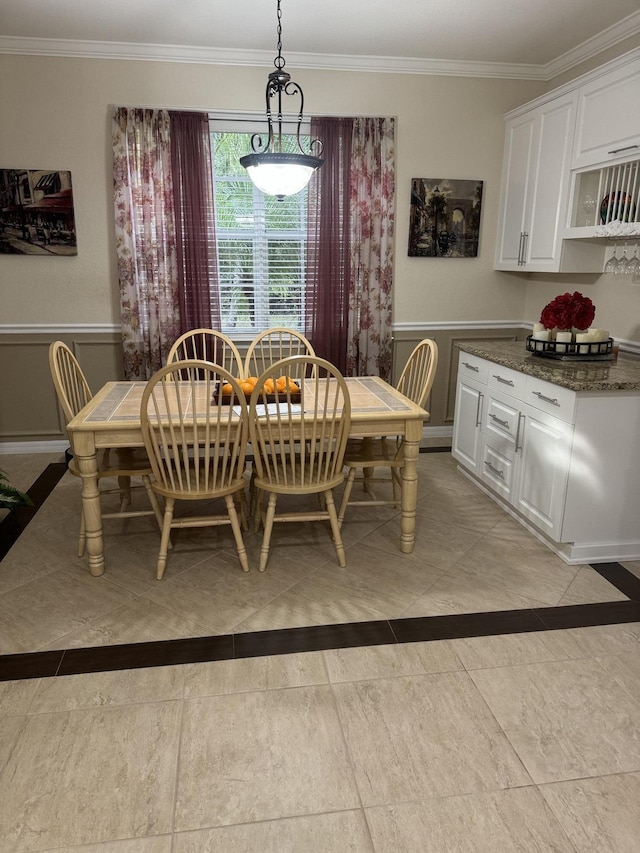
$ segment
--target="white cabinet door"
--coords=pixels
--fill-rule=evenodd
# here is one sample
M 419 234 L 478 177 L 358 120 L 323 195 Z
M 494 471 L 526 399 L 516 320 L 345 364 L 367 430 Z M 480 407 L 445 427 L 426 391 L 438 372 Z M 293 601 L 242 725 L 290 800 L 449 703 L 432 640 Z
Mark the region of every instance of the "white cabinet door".
M 456 392 L 454 427 L 452 442 L 452 454 L 467 470 L 478 474 L 481 470 L 481 428 L 483 412 L 483 402 L 486 390 L 484 386 L 464 377 L 459 377 Z
M 577 169 L 623 159 L 637 159 L 640 154 L 640 59 L 635 59 L 583 85 L 579 90 L 575 138 L 573 149 L 572 168 Z
M 521 271 L 560 271 L 562 264 L 562 232 L 565 227 L 570 178 L 570 163 L 575 117 L 576 92 L 572 92 L 564 96 L 556 98 L 508 122 L 506 130 L 505 153 L 502 181 L 502 192 L 495 269 Z
M 531 191 L 531 166 L 536 138 L 537 127 L 535 114 L 528 113 L 506 124 L 506 130 L 502 186 L 502 196 L 495 267 L 499 269 L 521 269 L 524 235 L 528 226 L 525 216 L 528 208 L 528 195 Z
M 523 406 L 524 419 L 516 495 L 514 505 L 519 512 L 553 540 L 560 541 L 564 511 L 571 454 L 573 426 L 530 406 Z

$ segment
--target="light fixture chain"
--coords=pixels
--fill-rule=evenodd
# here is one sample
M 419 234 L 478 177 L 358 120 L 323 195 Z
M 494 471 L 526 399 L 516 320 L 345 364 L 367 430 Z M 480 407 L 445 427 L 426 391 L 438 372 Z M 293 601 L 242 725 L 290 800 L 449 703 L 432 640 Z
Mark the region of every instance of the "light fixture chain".
M 278 19 L 277 28 L 277 46 L 278 54 L 274 62 L 275 68 L 282 69 L 285 65 L 285 61 L 281 54 L 282 48 L 282 27 L 281 20 L 282 16 L 281 9 L 281 0 L 278 0 L 277 5 L 277 21 Z

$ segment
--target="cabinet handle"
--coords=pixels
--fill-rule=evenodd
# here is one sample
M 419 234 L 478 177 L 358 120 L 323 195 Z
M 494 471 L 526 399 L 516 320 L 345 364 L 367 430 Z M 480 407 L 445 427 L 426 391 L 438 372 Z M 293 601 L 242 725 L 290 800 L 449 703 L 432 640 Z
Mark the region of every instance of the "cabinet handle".
M 495 379 L 499 382 L 508 385 L 512 387 L 514 387 L 514 383 L 513 381 L 494 374 L 493 377 Z
M 540 399 L 550 403 L 554 405 L 559 405 L 558 398 L 551 398 L 546 396 L 540 392 L 534 391 L 531 393 L 536 396 Z
M 522 449 L 522 445 L 520 443 L 521 429 L 521 425 L 524 420 L 524 414 L 520 413 L 518 415 L 518 422 L 516 434 L 515 445 L 515 453 Z
M 482 418 L 482 412 L 481 414 L 482 407 L 482 403 L 484 395 L 482 393 L 478 393 L 478 397 L 476 417 L 476 427 L 481 426 Z
M 503 480 L 504 480 L 504 475 L 503 471 L 500 470 L 487 461 L 485 461 L 485 466 L 490 469 L 490 471 Z
M 526 265 L 527 247 L 527 243 L 529 235 L 528 232 L 523 232 L 522 247 L 522 258 L 521 265 L 524 266 Z
M 475 365 L 465 362 L 463 362 L 463 365 L 467 368 L 475 372 L 479 372 L 479 367 Z
M 489 413 L 489 415 L 493 421 L 498 423 L 502 425 L 506 428 L 508 429 L 509 428 L 509 424 L 508 420 L 504 420 L 499 418 L 492 413 Z
M 608 154 L 615 154 L 630 150 L 638 149 L 640 146 L 636 145 L 632 145 L 621 148 L 608 151 Z
M 520 267 L 523 263 L 523 254 L 522 250 L 524 233 L 520 232 L 519 244 L 517 264 Z

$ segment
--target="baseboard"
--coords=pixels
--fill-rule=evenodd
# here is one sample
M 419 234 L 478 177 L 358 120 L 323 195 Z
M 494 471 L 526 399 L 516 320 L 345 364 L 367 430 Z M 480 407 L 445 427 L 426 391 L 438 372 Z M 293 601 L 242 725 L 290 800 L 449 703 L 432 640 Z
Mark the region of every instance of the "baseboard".
M 37 453 L 54 453 L 58 452 L 63 453 L 69 448 L 69 442 L 65 440 L 55 440 L 53 441 L 36 441 L 14 442 L 0 442 L 0 455 L 30 454 Z

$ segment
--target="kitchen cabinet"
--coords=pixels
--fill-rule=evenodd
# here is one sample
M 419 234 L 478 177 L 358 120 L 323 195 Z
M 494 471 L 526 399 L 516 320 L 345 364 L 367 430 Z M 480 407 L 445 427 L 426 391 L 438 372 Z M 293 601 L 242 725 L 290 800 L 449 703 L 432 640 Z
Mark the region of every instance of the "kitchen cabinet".
M 640 155 L 640 58 L 634 58 L 586 82 L 579 88 L 576 117 L 576 128 L 571 165 L 571 169 L 579 169 L 631 157 L 638 159 Z
M 562 240 L 562 232 L 566 222 L 571 173 L 570 164 L 575 120 L 576 92 L 570 92 L 511 119 L 507 122 L 495 269 L 530 272 L 577 272 L 602 271 L 602 256 L 594 262 L 589 253 L 585 255 L 573 252 L 575 247 Z
M 460 353 L 452 446 L 452 454 L 466 475 L 568 563 L 597 562 L 640 558 L 640 517 L 637 511 L 640 499 L 640 451 L 636 437 L 640 432 L 640 363 L 637 363 L 637 388 L 601 388 L 606 382 L 588 380 L 608 376 L 614 368 L 586 362 L 576 374 L 588 377 L 579 383 L 584 390 L 575 390 L 512 368 L 520 360 L 529 371 L 554 375 L 545 358 L 539 372 L 533 356 L 525 356 L 524 342 L 491 344 L 500 353 L 507 352 L 506 366 L 464 350 Z M 558 374 L 567 373 L 565 363 L 556 363 Z M 472 379 L 467 364 L 477 368 Z M 470 343 L 468 349 L 483 349 Z
M 480 454 L 481 428 L 483 413 L 483 403 L 486 392 L 486 362 L 473 356 L 467 356 L 459 359 L 458 380 L 456 390 L 455 410 L 459 415 L 458 421 L 459 427 L 454 434 L 452 448 L 455 457 L 461 461 L 467 469 L 473 472 L 479 472 L 482 461 Z

